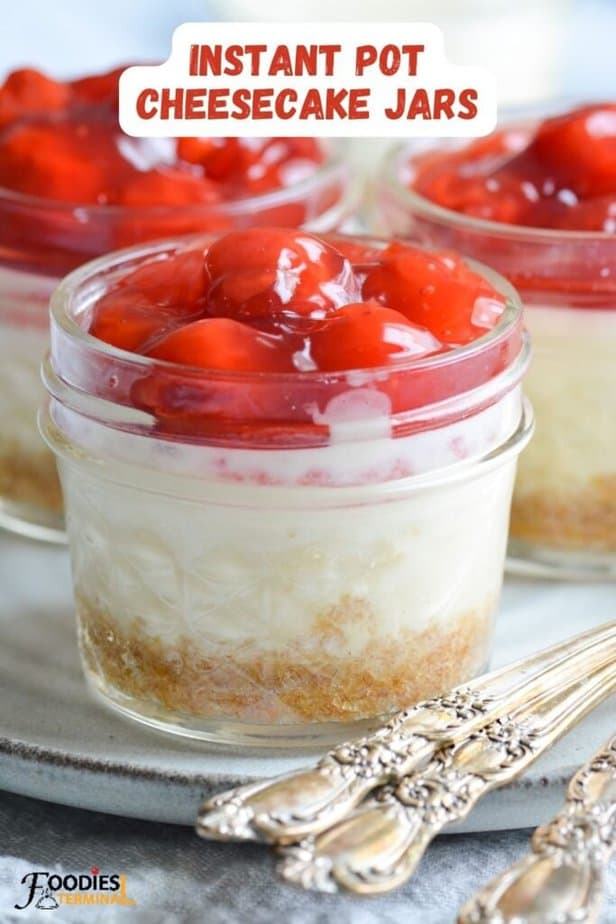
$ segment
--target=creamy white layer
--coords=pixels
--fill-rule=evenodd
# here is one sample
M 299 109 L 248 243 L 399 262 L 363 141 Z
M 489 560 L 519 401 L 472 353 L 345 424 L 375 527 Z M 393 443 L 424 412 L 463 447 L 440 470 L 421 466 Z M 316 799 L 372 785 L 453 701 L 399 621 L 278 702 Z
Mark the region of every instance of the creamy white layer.
M 380 405 L 381 393 L 359 387 L 348 391 L 346 423 L 340 404 L 345 403 L 337 397 L 338 406 L 318 416 L 318 421 L 330 423 L 330 443 L 324 446 L 289 450 L 237 449 L 181 444 L 148 436 L 139 437 L 96 423 L 57 405 L 53 414 L 61 428 L 70 438 L 97 458 L 122 461 L 151 470 L 193 476 L 205 481 L 281 485 L 346 485 L 376 483 L 424 473 L 458 463 L 479 458 L 506 442 L 519 425 L 522 391 L 519 386 L 490 407 L 456 422 L 401 438 L 391 439 L 389 409 Z M 353 416 L 363 404 L 363 418 L 359 423 Z M 366 407 L 375 413 L 366 421 Z M 355 431 L 360 426 L 361 436 Z
M 47 305 L 50 293 L 55 284 L 55 280 L 0 267 L 0 421 L 0 450 L 39 454 L 46 451 L 37 429 L 36 416 L 45 395 L 40 376 L 40 364 L 49 344 Z
M 528 306 L 524 317 L 533 342 L 533 357 L 524 385 L 534 409 L 536 424 L 535 436 L 520 458 L 516 490 L 517 498 L 529 493 L 574 492 L 587 485 L 592 478 L 616 473 L 616 310 L 597 310 Z
M 171 646 L 183 638 L 211 654 L 241 645 L 266 651 L 309 643 L 320 621 L 330 619 L 340 630 L 328 641 L 332 654 L 351 656 L 369 649 L 371 639 L 395 639 L 402 631 L 421 631 L 430 626 L 445 631 L 463 615 L 482 614 L 499 596 L 515 462 L 510 461 L 479 476 L 473 466 L 463 480 L 408 492 L 382 485 L 339 489 L 248 486 L 213 484 L 192 496 L 187 488 L 180 497 L 177 476 L 161 475 L 144 482 L 141 471 L 109 466 L 98 472 L 76 460 L 61 463 L 76 590 L 94 607 L 128 628 L 137 617 L 145 633 Z M 301 506 L 291 503 L 290 494 L 302 494 Z
M 40 376 L 40 364 L 48 345 L 48 333 L 44 330 L 26 327 L 19 328 L 3 325 L 0 319 L 0 419 L 2 423 L 0 430 L 0 454 L 4 451 L 39 454 L 47 451 L 37 429 L 37 413 L 43 401 L 44 391 Z

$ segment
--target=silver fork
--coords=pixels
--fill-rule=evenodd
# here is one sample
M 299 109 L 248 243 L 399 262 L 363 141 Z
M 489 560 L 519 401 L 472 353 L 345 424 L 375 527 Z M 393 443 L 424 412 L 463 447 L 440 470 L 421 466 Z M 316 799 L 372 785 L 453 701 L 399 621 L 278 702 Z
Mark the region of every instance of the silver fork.
M 605 872 L 611 856 L 616 849 L 616 734 L 575 774 L 569 785 L 565 804 L 554 819 L 536 830 L 531 841 L 532 851 L 489 883 L 462 908 L 457 924 L 561 924 L 568 921 L 577 924 L 593 924 L 598 920 L 602 902 Z
M 359 894 L 375 894 L 388 891 L 404 883 L 412 874 L 432 839 L 446 826 L 467 816 L 479 799 L 488 792 L 509 782 L 519 775 L 584 715 L 616 689 L 616 657 L 613 647 L 605 652 L 590 672 L 571 669 L 558 683 L 538 693 L 459 743 L 439 749 L 423 769 L 405 776 L 394 785 L 385 786 L 339 822 L 323 833 L 311 836 L 296 845 L 280 848 L 283 858 L 278 869 L 284 879 L 307 888 L 333 892 L 340 886 Z
M 244 785 L 215 796 L 204 803 L 199 812 L 196 829 L 201 836 L 221 840 L 248 840 L 272 843 L 290 843 L 325 830 L 343 818 L 375 789 L 409 774 L 444 744 L 463 741 L 483 726 L 495 720 L 577 668 L 582 672 L 593 665 L 607 645 L 616 657 L 616 621 L 582 634 L 455 689 L 445 696 L 423 702 L 398 714 L 373 734 L 335 748 L 313 766 L 272 779 Z

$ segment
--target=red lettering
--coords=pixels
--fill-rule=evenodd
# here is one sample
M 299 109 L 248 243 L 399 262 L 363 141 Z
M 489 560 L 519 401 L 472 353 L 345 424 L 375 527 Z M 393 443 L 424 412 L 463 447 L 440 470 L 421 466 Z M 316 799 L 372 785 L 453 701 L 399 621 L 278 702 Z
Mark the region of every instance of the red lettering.
M 167 120 L 170 118 L 182 118 L 184 106 L 184 88 L 177 88 L 174 92 L 167 88 L 164 88 L 161 95 L 160 106 L 160 119 Z
M 211 120 L 225 119 L 228 115 L 227 107 L 229 91 L 224 88 L 213 88 L 209 90 L 208 97 L 207 117 Z M 186 117 L 191 118 L 191 116 Z
M 279 45 L 275 50 L 271 60 L 270 66 L 267 75 L 274 76 L 281 73 L 287 76 L 293 76 L 293 69 L 291 63 L 289 50 L 287 46 Z
M 422 45 L 402 45 L 402 53 L 408 56 L 408 76 L 417 76 L 418 60 L 419 54 L 424 52 L 426 46 Z
M 205 98 L 205 91 L 194 88 L 189 88 L 186 93 L 184 112 L 184 118 L 190 120 L 207 118 L 204 110 Z M 210 101 L 208 99 L 208 118 L 209 116 L 209 105 Z
M 319 91 L 313 88 L 307 91 L 303 104 L 300 111 L 300 119 L 305 120 L 312 117 L 322 121 L 324 115 L 321 97 Z
M 366 67 L 372 66 L 377 61 L 377 51 L 375 45 L 363 45 L 356 48 L 356 76 L 363 76 Z
M 275 90 L 266 88 L 259 88 L 254 91 L 253 98 L 253 109 L 252 118 L 258 120 L 271 118 L 272 112 L 272 98 Z
M 419 117 L 426 119 L 431 119 L 430 103 L 427 92 L 425 88 L 418 88 L 415 92 L 410 103 L 407 114 L 407 119 L 413 119 Z
M 251 70 L 250 72 L 252 76 L 257 76 L 259 73 L 262 54 L 267 51 L 267 45 L 246 45 L 243 52 L 251 58 Z
M 435 89 L 433 115 L 435 119 L 439 119 L 443 114 L 448 120 L 454 117 L 453 105 L 456 99 L 456 93 L 452 88 Z
M 251 91 L 246 88 L 241 88 L 233 92 L 232 99 L 234 109 L 232 110 L 231 117 L 237 120 L 243 120 L 251 118 Z
M 361 120 L 368 119 L 370 115 L 368 108 L 368 100 L 370 96 L 370 88 L 354 88 L 350 90 L 349 101 L 349 120 Z
M 334 72 L 335 60 L 336 55 L 341 51 L 341 45 L 329 45 L 319 46 L 319 53 L 325 57 L 325 76 L 332 76 Z
M 401 59 L 400 49 L 395 45 L 389 44 L 382 47 L 379 57 L 379 67 L 382 73 L 386 76 L 390 76 L 399 70 Z
M 220 76 L 222 61 L 222 47 L 219 45 L 214 46 L 202 45 L 199 48 L 199 55 L 197 71 L 191 72 L 191 76 L 204 76 L 211 74 L 214 76 Z
M 238 45 L 229 45 L 225 51 L 225 57 L 226 65 L 224 69 L 224 75 L 237 76 L 241 74 L 243 69 L 242 58 L 242 48 Z
M 137 115 L 142 119 L 150 119 L 155 117 L 157 113 L 156 107 L 146 109 L 146 105 L 149 103 L 157 103 L 159 98 L 158 91 L 152 88 L 146 88 L 140 92 L 136 102 L 136 107 Z
M 284 120 L 292 118 L 296 114 L 297 110 L 296 105 L 287 105 L 287 103 L 297 103 L 297 92 L 290 88 L 285 88 L 280 91 L 275 100 L 275 113 L 277 117 Z
M 318 68 L 317 59 L 318 47 L 314 45 L 308 46 L 302 45 L 298 45 L 296 49 L 295 64 L 295 75 L 316 76 Z
M 460 119 L 469 120 L 476 117 L 478 110 L 475 104 L 478 99 L 478 92 L 474 89 L 470 88 L 466 88 L 461 90 L 459 99 L 461 108 L 458 113 Z

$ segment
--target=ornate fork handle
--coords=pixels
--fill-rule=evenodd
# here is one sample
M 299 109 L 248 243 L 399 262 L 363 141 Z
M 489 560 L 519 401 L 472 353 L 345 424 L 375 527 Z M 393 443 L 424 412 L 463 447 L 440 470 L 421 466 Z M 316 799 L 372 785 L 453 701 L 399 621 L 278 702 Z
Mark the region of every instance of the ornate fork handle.
M 345 816 L 374 789 L 408 774 L 445 742 L 461 741 L 476 730 L 497 718 L 532 694 L 566 674 L 575 662 L 591 668 L 608 644 L 616 647 L 616 621 L 543 651 L 532 657 L 486 675 L 438 699 L 426 701 L 398 714 L 386 725 L 373 734 L 333 749 L 317 765 L 273 779 L 242 786 L 213 797 L 201 806 L 196 827 L 200 836 L 223 840 L 248 840 L 287 843 L 324 830 Z
M 616 734 L 593 758 L 578 771 L 569 784 L 566 802 L 559 814 L 549 823 L 538 828 L 533 835 L 531 852 L 489 883 L 462 908 L 457 924 L 578 924 L 592 924 L 598 920 L 602 899 L 605 870 L 612 854 L 616 849 Z
M 372 894 L 388 891 L 402 884 L 411 876 L 430 842 L 445 826 L 466 816 L 485 793 L 510 781 L 521 773 L 584 715 L 616 688 L 616 660 L 612 655 L 608 664 L 580 680 L 573 676 L 556 691 L 539 694 L 517 710 L 492 722 L 461 743 L 446 746 L 436 753 L 423 770 L 404 777 L 395 785 L 385 786 L 331 829 L 281 850 L 283 858 L 278 871 L 285 879 L 306 888 L 333 891 L 340 885 L 354 892 Z

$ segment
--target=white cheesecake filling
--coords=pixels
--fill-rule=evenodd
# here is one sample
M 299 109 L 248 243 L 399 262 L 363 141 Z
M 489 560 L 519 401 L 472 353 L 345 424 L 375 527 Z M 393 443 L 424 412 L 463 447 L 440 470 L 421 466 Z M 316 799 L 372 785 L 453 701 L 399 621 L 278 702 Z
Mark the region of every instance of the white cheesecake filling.
M 0 430 L 0 456 L 4 451 L 28 454 L 40 454 L 47 451 L 38 431 L 36 418 L 44 396 L 40 375 L 40 364 L 49 344 L 47 303 L 56 280 L 0 268 L 0 419 L 2 423 Z
M 367 648 L 372 638 L 394 638 L 410 631 L 443 630 L 463 617 L 484 619 L 500 590 L 515 461 L 480 474 L 473 461 L 506 442 L 520 423 L 521 397 L 519 386 L 494 406 L 455 424 L 400 439 L 383 438 L 360 447 L 350 443 L 287 452 L 224 449 L 225 475 L 219 478 L 222 449 L 172 444 L 114 431 L 55 406 L 54 417 L 65 435 L 78 429 L 80 440 L 61 464 L 77 593 L 95 610 L 115 619 L 127 632 L 138 618 L 141 631 L 171 646 L 187 639 L 208 653 L 229 645 L 249 645 L 267 651 L 310 640 L 318 621 L 335 617 L 338 607 L 357 616 L 342 621 L 339 634 L 329 642 L 342 657 L 352 657 Z M 390 481 L 366 479 L 356 486 L 340 486 L 363 470 L 393 472 L 402 458 L 415 475 L 445 465 L 463 464 L 464 474 L 458 481 L 413 488 L 408 477 Z M 303 486 L 302 477 L 317 466 L 328 474 L 329 487 Z M 248 474 L 241 485 L 225 476 L 229 472 Z M 256 457 L 260 456 L 258 472 L 269 477 L 254 481 Z M 83 449 L 95 464 L 79 462 Z M 364 447 L 370 458 L 358 463 Z M 289 471 L 299 477 L 289 486 Z
M 526 307 L 525 319 L 533 345 L 533 358 L 523 384 L 534 408 L 536 427 L 532 441 L 521 456 L 516 487 L 516 498 L 528 493 L 574 492 L 585 487 L 594 478 L 616 473 L 616 310 L 598 310 L 531 306 Z
M 202 650 L 211 651 L 219 645 L 255 645 L 264 650 L 283 648 L 296 640 L 308 642 L 316 623 L 350 600 L 360 602 L 361 619 L 342 622 L 340 635 L 329 642 L 342 657 L 357 655 L 375 637 L 392 637 L 409 630 L 420 632 L 429 626 L 447 631 L 448 624 L 463 616 L 484 615 L 488 605 L 496 602 L 500 590 L 514 463 L 510 463 L 477 479 L 419 491 L 410 497 L 338 507 L 323 506 L 327 489 L 315 489 L 313 508 L 234 507 L 166 496 L 163 476 L 156 495 L 132 485 L 114 484 L 63 462 L 62 474 L 68 513 L 76 590 L 98 611 L 109 615 L 128 631 L 137 618 L 144 633 L 171 646 L 186 638 Z
M 45 395 L 40 376 L 40 365 L 48 345 L 48 335 L 46 331 L 33 328 L 17 328 L 4 325 L 0 322 L 0 419 L 2 423 L 0 430 L 0 455 L 5 451 L 20 454 L 40 454 L 47 451 L 37 429 L 37 414 Z

